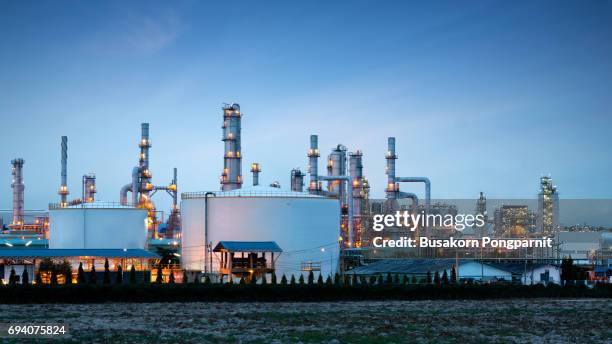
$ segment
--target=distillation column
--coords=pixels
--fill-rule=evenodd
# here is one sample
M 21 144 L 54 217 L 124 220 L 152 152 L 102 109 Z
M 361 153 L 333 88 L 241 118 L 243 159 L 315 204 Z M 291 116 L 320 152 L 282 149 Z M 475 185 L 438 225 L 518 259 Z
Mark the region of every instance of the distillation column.
M 259 164 L 259 163 L 254 162 L 251 166 L 251 171 L 253 175 L 253 186 L 255 186 L 259 185 L 259 173 L 261 172 L 261 168 Z
M 22 158 L 18 158 L 11 161 L 12 167 L 12 173 L 13 181 L 12 185 L 13 193 L 13 214 L 12 225 L 24 225 L 24 194 L 25 186 L 23 182 L 23 166 L 25 162 Z
M 310 194 L 319 194 L 322 188 L 322 186 L 318 179 L 318 157 L 320 156 L 318 148 L 318 135 L 310 135 L 310 148 L 307 155 L 309 159 L 308 170 L 310 175 L 310 179 L 308 189 Z
M 95 200 L 95 193 L 97 192 L 96 187 L 96 178 L 95 174 L 91 173 L 83 175 L 82 184 L 82 199 L 83 203 L 93 203 Z
M 291 171 L 291 181 L 290 183 L 291 187 L 291 191 L 298 192 L 303 192 L 304 180 L 303 182 L 304 176 L 304 174 L 300 169 L 296 168 Z
M 241 166 L 241 114 L 239 104 L 231 104 L 223 107 L 223 136 L 222 140 L 225 144 L 224 167 L 221 177 L 221 191 L 229 191 L 241 188 L 242 183 Z
M 352 195 L 348 196 L 353 198 L 353 207 L 354 221 L 352 237 L 354 242 L 353 247 L 362 247 L 362 237 L 365 233 L 365 229 L 363 225 L 363 213 L 365 212 L 364 191 L 364 184 L 362 159 L 363 155 L 361 151 L 357 150 L 358 151 L 349 153 L 349 175 L 352 181 Z
M 60 207 L 67 207 L 68 205 L 67 197 L 69 193 L 67 185 L 67 136 L 62 136 L 61 139 L 61 185 L 58 193 L 60 196 Z

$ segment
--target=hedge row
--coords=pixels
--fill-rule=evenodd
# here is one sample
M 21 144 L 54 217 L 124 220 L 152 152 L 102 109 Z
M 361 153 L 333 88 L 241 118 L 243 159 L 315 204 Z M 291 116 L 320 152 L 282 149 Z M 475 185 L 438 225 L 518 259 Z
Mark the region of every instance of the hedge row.
M 540 298 L 612 298 L 612 285 L 599 285 L 593 288 L 571 286 L 541 285 L 530 286 L 510 285 L 448 285 L 444 286 L 426 285 L 384 285 L 375 287 L 366 285 L 351 286 L 307 285 L 282 285 L 174 284 L 87 285 L 54 285 L 32 286 L 10 285 L 0 287 L 0 303 L 9 304 L 36 303 L 90 303 L 113 302 L 273 302 L 289 301 L 306 302 L 331 301 L 385 300 L 477 299 Z

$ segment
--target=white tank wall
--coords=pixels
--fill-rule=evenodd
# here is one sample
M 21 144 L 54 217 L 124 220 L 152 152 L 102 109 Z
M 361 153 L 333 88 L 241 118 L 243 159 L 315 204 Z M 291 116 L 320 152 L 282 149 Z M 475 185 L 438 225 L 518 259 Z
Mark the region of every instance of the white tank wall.
M 283 273 L 289 278 L 291 274 L 300 274 L 300 262 L 309 261 L 321 262 L 323 276 L 328 275 L 333 270 L 337 269 L 339 221 L 340 208 L 338 200 L 324 198 L 270 197 L 209 197 L 209 239 L 213 244 L 213 248 L 220 241 L 276 241 L 283 251 L 276 263 L 277 273 L 279 281 Z M 185 269 L 203 271 L 205 254 L 204 221 L 204 212 L 205 200 L 201 199 L 184 199 L 181 203 L 182 235 L 182 262 Z M 213 254 L 213 272 L 218 269 L 217 255 Z M 321 251 L 321 246 L 325 246 L 325 251 Z
M 147 231 L 145 222 L 147 215 L 146 209 L 124 208 L 63 208 L 49 211 L 50 228 L 49 247 L 66 249 L 70 248 L 127 249 L 143 249 L 146 243 Z

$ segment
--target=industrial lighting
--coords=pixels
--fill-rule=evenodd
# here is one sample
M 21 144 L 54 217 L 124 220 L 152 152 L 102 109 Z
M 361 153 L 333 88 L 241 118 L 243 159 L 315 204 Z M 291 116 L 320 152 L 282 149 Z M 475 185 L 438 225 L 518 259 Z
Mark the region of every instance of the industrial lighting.
M 6 245 L 10 247 L 14 247 L 13 246 L 11 243 L 7 242 L 5 242 L 5 246 Z
M 27 247 L 32 243 L 31 239 L 30 241 L 29 241 L 24 245 Z
M 172 254 L 177 257 L 178 257 L 182 256 L 180 254 L 175 252 L 175 253 Z

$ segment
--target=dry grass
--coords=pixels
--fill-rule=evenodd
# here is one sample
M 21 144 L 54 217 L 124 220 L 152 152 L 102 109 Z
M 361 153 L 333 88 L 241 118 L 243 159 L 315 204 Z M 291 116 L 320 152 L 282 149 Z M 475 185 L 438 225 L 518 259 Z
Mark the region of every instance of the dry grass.
M 68 323 L 70 335 L 66 340 L 73 342 L 196 342 L 293 343 L 297 342 L 328 343 L 409 343 L 610 343 L 612 336 L 612 300 L 606 299 L 553 300 L 549 299 L 515 300 L 484 301 L 405 301 L 371 302 L 277 303 L 179 303 L 62 305 L 0 305 L 0 323 Z

